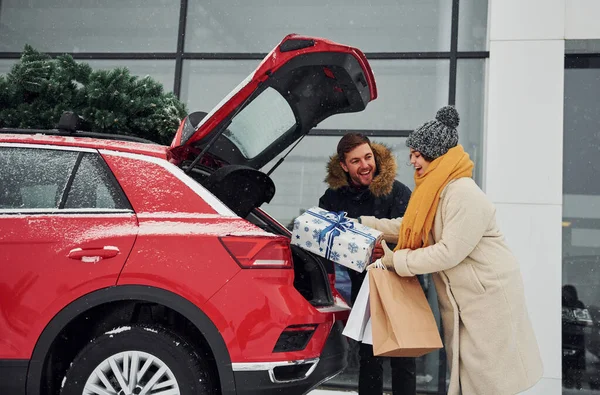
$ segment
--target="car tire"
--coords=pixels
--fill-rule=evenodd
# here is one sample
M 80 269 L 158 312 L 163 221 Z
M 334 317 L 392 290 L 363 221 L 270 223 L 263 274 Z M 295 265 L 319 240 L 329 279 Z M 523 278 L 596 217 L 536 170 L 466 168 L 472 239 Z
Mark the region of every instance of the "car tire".
M 114 329 L 91 340 L 76 356 L 62 381 L 60 395 L 103 394 L 119 395 L 128 394 L 139 394 L 143 392 L 153 393 L 159 389 L 163 391 L 170 389 L 172 394 L 182 394 L 205 395 L 218 393 L 205 358 L 200 355 L 182 338 L 168 329 L 154 326 L 134 325 Z M 137 373 L 131 383 L 132 372 Z

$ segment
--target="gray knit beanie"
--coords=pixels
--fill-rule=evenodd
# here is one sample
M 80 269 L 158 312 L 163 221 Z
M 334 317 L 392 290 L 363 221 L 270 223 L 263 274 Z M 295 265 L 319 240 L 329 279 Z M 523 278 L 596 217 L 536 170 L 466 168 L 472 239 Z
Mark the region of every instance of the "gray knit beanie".
M 426 122 L 413 131 L 409 136 L 406 142 L 407 146 L 433 160 L 447 153 L 449 149 L 455 147 L 458 143 L 458 133 L 456 129 L 459 123 L 459 115 L 456 109 L 451 106 L 446 106 L 439 109 L 434 120 Z

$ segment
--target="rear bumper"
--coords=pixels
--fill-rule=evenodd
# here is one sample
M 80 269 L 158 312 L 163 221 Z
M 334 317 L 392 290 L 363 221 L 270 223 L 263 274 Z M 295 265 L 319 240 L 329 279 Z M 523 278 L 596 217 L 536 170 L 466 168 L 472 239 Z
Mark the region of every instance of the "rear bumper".
M 324 346 L 321 354 L 318 359 L 299 361 L 283 361 L 279 363 L 233 364 L 234 374 L 238 395 L 246 395 L 257 394 L 266 395 L 287 393 L 304 394 L 324 381 L 334 376 L 347 366 L 347 341 L 342 334 L 343 326 L 342 322 L 335 322 Z M 285 376 L 285 369 L 294 366 L 298 367 L 299 374 L 292 376 Z
M 29 360 L 0 359 L 0 394 L 21 395 L 25 394 L 26 386 L 26 379 Z

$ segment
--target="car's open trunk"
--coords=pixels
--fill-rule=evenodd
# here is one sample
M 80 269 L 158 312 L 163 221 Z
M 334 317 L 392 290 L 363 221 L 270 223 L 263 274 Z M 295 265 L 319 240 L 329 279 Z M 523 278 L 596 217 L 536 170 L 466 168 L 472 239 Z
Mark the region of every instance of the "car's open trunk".
M 303 250 L 297 246 L 293 245 L 291 246 L 294 268 L 294 287 L 315 307 L 330 306 L 334 304 L 332 293 L 328 276 L 333 270 L 333 263 L 310 252 Z M 252 212 L 246 219 L 268 232 L 285 236 L 290 237 L 290 232 L 263 212 L 257 209 Z
M 267 232 L 288 237 L 292 237 L 290 231 L 284 227 L 264 212 L 257 208 L 265 202 L 269 202 L 275 193 L 275 187 L 271 179 L 265 174 L 260 171 L 245 166 L 229 165 L 218 169 L 209 174 L 195 169 L 187 173 L 210 191 L 234 212 Z M 334 302 L 330 282 L 328 275 L 333 273 L 333 263 L 296 246 L 291 246 L 294 270 L 294 286 L 314 307 L 332 306 Z
M 268 172 L 274 171 L 296 143 L 321 122 L 335 114 L 358 112 L 363 111 L 369 103 L 377 98 L 377 89 L 374 76 L 366 57 L 359 49 L 316 37 L 309 37 L 292 34 L 285 37 L 260 63 L 256 69 L 208 113 L 194 112 L 182 121 L 168 150 L 168 160 L 185 170 L 240 217 L 247 219 L 268 232 L 291 237 L 289 231 L 257 208 L 270 201 L 275 193 L 275 187 L 270 177 L 259 170 L 288 150 Z M 294 285 L 302 295 L 315 306 L 335 306 L 344 309 L 333 286 L 334 278 L 333 263 L 296 247 L 292 247 L 295 275 Z

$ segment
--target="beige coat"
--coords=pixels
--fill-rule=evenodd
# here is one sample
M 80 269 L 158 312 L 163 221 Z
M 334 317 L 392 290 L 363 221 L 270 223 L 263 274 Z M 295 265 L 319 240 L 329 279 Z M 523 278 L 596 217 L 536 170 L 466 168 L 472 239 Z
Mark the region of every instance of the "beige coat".
M 471 395 L 510 395 L 518 393 L 534 385 L 541 377 L 543 369 L 538 347 L 526 307 L 521 274 L 517 261 L 507 246 L 495 220 L 495 208 L 471 178 L 462 178 L 452 182 L 443 190 L 437 210 L 431 235 L 433 243 L 428 247 L 415 250 L 399 250 L 394 255 L 394 267 L 400 276 L 412 276 L 418 274 L 433 273 L 444 329 L 444 341 L 451 370 L 449 395 Z M 388 241 L 394 233 L 397 237 L 400 220 L 379 220 L 373 217 L 361 217 L 363 224 L 383 231 Z

